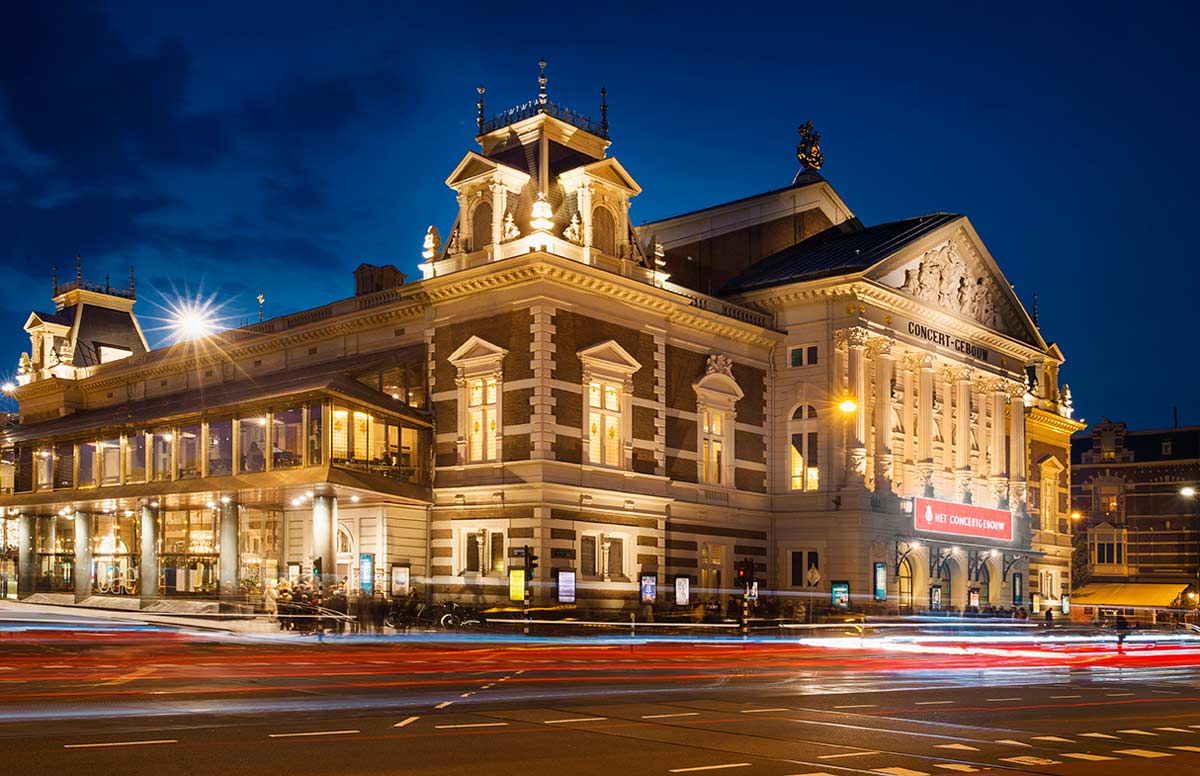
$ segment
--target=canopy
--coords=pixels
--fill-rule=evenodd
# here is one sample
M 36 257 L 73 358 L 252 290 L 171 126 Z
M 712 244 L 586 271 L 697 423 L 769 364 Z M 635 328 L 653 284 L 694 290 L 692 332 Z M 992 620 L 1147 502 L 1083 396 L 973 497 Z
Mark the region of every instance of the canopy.
M 1072 605 L 1099 606 L 1146 607 L 1164 608 L 1173 605 L 1190 585 L 1182 583 L 1094 583 L 1085 585 L 1071 594 Z

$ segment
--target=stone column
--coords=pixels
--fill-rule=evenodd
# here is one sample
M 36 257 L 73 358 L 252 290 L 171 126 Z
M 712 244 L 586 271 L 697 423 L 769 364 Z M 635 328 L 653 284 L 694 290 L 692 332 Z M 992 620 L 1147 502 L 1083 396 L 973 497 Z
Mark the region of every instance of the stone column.
M 505 186 L 497 181 L 493 181 L 489 187 L 492 198 L 492 260 L 500 259 L 500 244 L 503 238 L 503 225 L 507 210 L 507 196 Z
M 92 514 L 76 511 L 74 515 L 74 601 L 79 603 L 92 595 L 93 556 L 92 545 Z
M 892 492 L 894 479 L 894 459 L 892 447 L 892 426 L 891 419 L 892 399 L 893 359 L 891 353 L 892 342 L 884 337 L 875 341 L 876 388 L 875 417 L 875 432 L 874 455 L 876 492 Z
M 582 225 L 583 249 L 583 263 L 592 264 L 592 248 L 593 234 L 592 211 L 592 200 L 593 188 L 591 184 L 583 183 L 577 190 L 577 207 L 579 211 Z
M 1007 397 L 1002 381 L 995 381 L 992 390 L 992 425 L 990 441 L 991 477 L 991 488 L 998 508 L 1007 508 L 1009 502 L 1006 454 L 1006 437 L 1005 420 Z
M 949 368 L 945 368 L 941 370 L 942 381 L 941 385 L 940 400 L 936 405 L 941 414 L 941 429 L 943 446 L 940 463 L 941 471 L 952 471 L 954 467 L 954 456 L 953 407 L 955 378 L 953 371 Z
M 24 599 L 33 594 L 37 576 L 36 561 L 36 515 L 23 513 L 18 518 L 18 565 L 17 594 L 19 599 Z
M 971 457 L 971 384 L 972 368 L 962 367 L 954 371 L 957 380 L 956 415 L 956 423 L 954 436 L 955 454 L 955 480 L 956 498 L 963 503 L 971 503 L 971 482 L 972 478 Z
M 869 412 L 867 390 L 867 367 L 865 357 L 865 348 L 868 338 L 868 333 L 866 329 L 854 327 L 847 330 L 849 391 L 856 405 L 852 419 L 843 419 L 850 423 L 850 431 L 847 443 L 849 448 L 848 474 L 855 483 L 863 483 L 866 473 L 866 438 L 867 418 Z
M 139 595 L 144 601 L 157 597 L 159 572 L 158 545 L 159 541 L 158 510 L 146 503 L 140 505 L 140 548 L 139 571 Z
M 906 354 L 903 361 L 902 381 L 901 423 L 904 430 L 902 451 L 904 464 L 903 473 L 900 479 L 905 490 L 911 491 L 915 473 L 914 464 L 916 457 L 916 435 L 917 429 L 915 417 L 915 365 L 910 355 Z
M 1025 418 L 1023 396 L 1021 389 L 1015 387 L 1010 394 L 1009 410 L 1010 409 L 1009 469 L 1010 508 L 1024 512 L 1026 493 L 1026 459 L 1027 455 L 1025 439 Z
M 220 506 L 219 523 L 219 595 L 223 598 L 234 598 L 238 592 L 239 556 L 238 549 L 239 505 L 232 501 L 222 502 Z
M 321 558 L 322 572 L 320 582 L 324 587 L 336 578 L 336 563 L 337 505 L 336 496 L 323 494 L 313 496 L 312 519 L 312 536 L 313 542 L 312 553 L 314 560 Z
M 933 471 L 933 387 L 934 383 L 933 376 L 934 357 L 930 354 L 924 354 L 919 358 L 918 434 L 917 468 L 919 483 L 925 496 L 929 497 L 933 495 L 932 475 Z

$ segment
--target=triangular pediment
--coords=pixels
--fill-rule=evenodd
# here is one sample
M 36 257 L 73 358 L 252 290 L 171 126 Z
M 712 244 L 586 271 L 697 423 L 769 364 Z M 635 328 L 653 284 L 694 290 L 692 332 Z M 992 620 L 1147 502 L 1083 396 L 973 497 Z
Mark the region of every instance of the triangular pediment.
M 559 176 L 565 187 L 574 188 L 578 183 L 578 179 L 583 177 L 614 186 L 626 192 L 631 196 L 635 196 L 641 193 L 642 188 L 615 158 L 607 158 L 576 168 L 566 171 Z
M 926 238 L 910 244 L 866 270 L 865 277 L 930 305 L 971 320 L 984 327 L 1001 333 L 1043 350 L 1047 347 L 1039 332 L 997 264 L 968 220 L 961 218 L 929 234 Z
M 528 174 L 470 150 L 464 157 L 446 180 L 446 185 L 454 189 L 479 178 L 490 175 L 499 175 L 510 187 L 519 189 L 529 178 Z
M 642 365 L 618 343 L 614 340 L 607 340 L 578 351 L 578 357 L 585 363 L 593 366 L 604 367 L 623 373 L 633 373 L 640 369 Z
M 500 360 L 506 355 L 507 350 L 487 341 L 476 335 L 472 335 L 451 354 L 446 359 L 457 367 L 465 367 L 476 364 L 495 362 Z

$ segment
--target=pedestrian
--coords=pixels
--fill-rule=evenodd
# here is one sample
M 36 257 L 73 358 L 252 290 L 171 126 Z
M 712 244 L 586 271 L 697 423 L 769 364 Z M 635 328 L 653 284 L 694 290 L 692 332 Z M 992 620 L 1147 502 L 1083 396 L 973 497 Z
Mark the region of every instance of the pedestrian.
M 276 583 L 272 583 L 267 586 L 264 597 L 265 610 L 269 621 L 273 622 L 277 620 L 279 591 Z
M 374 633 L 382 635 L 384 631 L 384 626 L 389 606 L 388 600 L 381 594 L 376 594 L 372 599 L 371 612 L 372 624 Z
M 1054 626 L 1054 622 L 1053 609 L 1047 608 L 1044 615 L 1045 627 L 1048 629 L 1052 629 Z

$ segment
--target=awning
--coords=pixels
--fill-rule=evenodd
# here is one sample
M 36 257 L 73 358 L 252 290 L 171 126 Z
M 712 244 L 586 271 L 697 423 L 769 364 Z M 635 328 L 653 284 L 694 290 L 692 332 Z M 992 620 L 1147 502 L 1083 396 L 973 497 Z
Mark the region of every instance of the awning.
M 1172 606 L 1190 585 L 1179 583 L 1093 583 L 1085 585 L 1071 594 L 1072 605 L 1095 606 L 1146 607 L 1166 608 Z

